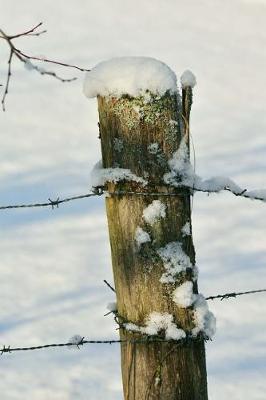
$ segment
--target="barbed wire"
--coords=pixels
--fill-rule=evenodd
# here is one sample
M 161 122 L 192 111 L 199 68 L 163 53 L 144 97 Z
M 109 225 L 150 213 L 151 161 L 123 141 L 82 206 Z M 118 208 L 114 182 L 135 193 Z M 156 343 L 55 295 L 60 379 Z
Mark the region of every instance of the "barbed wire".
M 209 300 L 220 299 L 221 301 L 225 299 L 234 298 L 235 298 L 238 296 L 246 295 L 251 294 L 266 292 L 266 289 L 257 289 L 259 290 L 254 290 L 239 292 L 234 292 L 218 295 L 206 297 L 205 300 Z
M 16 352 L 21 351 L 27 351 L 43 349 L 49 348 L 62 347 L 74 347 L 81 348 L 79 347 L 85 344 L 109 344 L 120 343 L 123 341 L 121 340 L 84 340 L 84 337 L 83 340 L 76 344 L 70 343 L 72 342 L 60 343 L 56 343 L 43 345 L 26 347 L 18 347 L 12 348 L 9 346 L 5 346 L 5 344 L 1 350 L 0 348 L 0 354 Z
M 15 209 L 23 208 L 46 207 L 58 208 L 59 204 L 90 197 L 96 196 L 100 196 L 104 194 L 107 196 L 120 196 L 124 195 L 133 196 L 161 196 L 170 197 L 175 196 L 179 197 L 188 195 L 186 193 L 178 192 L 144 192 L 128 191 L 124 191 L 120 190 L 112 192 L 108 192 L 102 187 L 93 188 L 93 192 L 81 195 L 60 199 L 59 197 L 55 200 L 48 199 L 48 201 L 40 203 L 18 204 L 12 205 L 0 206 L 0 210 Z M 258 200 L 266 203 L 266 199 L 264 197 L 256 196 L 249 196 L 246 189 L 239 193 L 235 192 L 227 188 L 222 189 L 228 191 L 238 197 L 248 198 L 252 200 Z M 214 193 L 220 193 L 217 191 L 205 190 L 198 188 L 184 186 L 179 189 L 189 189 L 193 192 Z
M 178 345 L 184 345 L 196 340 L 210 340 L 209 338 L 199 335 L 198 337 L 188 336 L 186 338 L 179 340 L 167 339 L 159 337 L 147 336 L 135 339 L 120 339 L 98 340 L 87 340 L 83 336 L 80 341 L 73 343 L 74 342 L 57 343 L 47 344 L 35 346 L 21 347 L 13 347 L 4 345 L 0 350 L 0 355 L 7 353 L 26 351 L 30 351 L 50 348 L 63 347 L 77 347 L 79 350 L 82 345 L 88 344 L 109 344 L 138 343 L 147 344 L 157 342 L 168 342 L 175 343 Z M 236 292 L 226 293 L 221 295 L 209 296 L 204 299 L 208 300 L 220 299 L 222 300 L 231 298 L 235 298 L 238 296 L 266 292 L 266 289 L 260 289 L 256 290 L 253 290 L 241 292 Z M 104 281 L 110 289 L 114 290 L 112 286 L 105 280 Z M 116 315 L 118 312 L 112 312 Z M 121 325 L 119 322 L 119 326 Z
M 62 343 L 56 343 L 36 346 L 22 347 L 13 347 L 4 345 L 0 350 L 0 355 L 7 353 L 26 351 L 31 351 L 50 348 L 63 347 L 71 347 L 80 349 L 81 346 L 88 344 L 110 344 L 108 345 L 117 344 L 125 344 L 129 343 L 136 344 L 151 344 L 156 342 L 167 343 L 174 343 L 179 346 L 189 344 L 193 341 L 205 340 L 206 341 L 211 339 L 204 338 L 202 335 L 196 337 L 188 336 L 185 338 L 179 340 L 162 338 L 157 336 L 147 336 L 149 335 L 143 337 L 134 339 L 122 339 L 100 340 L 85 340 L 85 336 L 77 343 L 70 342 Z
M 247 189 L 242 190 L 244 191 L 238 192 L 234 191 L 231 189 L 227 187 L 225 187 L 219 190 L 214 190 L 198 188 L 193 186 L 187 186 L 185 185 L 178 187 L 182 190 L 183 189 L 188 189 L 190 190 L 190 194 L 193 195 L 195 191 L 196 192 L 200 192 L 210 194 L 219 193 L 222 191 L 227 191 L 236 196 L 236 197 L 240 197 L 247 198 L 251 200 L 256 200 L 264 202 L 266 202 L 266 198 L 263 196 L 250 195 Z M 110 196 L 115 195 L 131 195 L 154 196 L 187 196 L 187 194 L 185 193 L 178 193 L 174 192 L 170 193 L 162 192 L 144 192 L 124 191 L 117 191 L 113 192 L 108 193 Z
M 222 191 L 227 191 L 234 195 L 234 196 L 239 197 L 247 198 L 251 200 L 258 200 L 264 202 L 266 202 L 266 198 L 264 196 L 260 196 L 254 195 L 249 194 L 248 190 L 246 189 L 240 192 L 233 191 L 232 189 L 225 187 L 223 189 L 219 190 L 210 190 L 193 187 L 187 187 L 190 188 L 192 191 L 205 193 L 209 194 L 214 193 L 219 193 Z
M 100 196 L 105 192 L 98 190 L 100 191 L 96 191 L 89 193 L 81 195 L 74 196 L 61 199 L 59 197 L 55 200 L 51 200 L 50 197 L 47 202 L 38 203 L 26 204 L 20 204 L 12 205 L 0 206 L 0 210 L 16 209 L 23 208 L 45 207 L 58 208 L 60 204 L 77 200 L 96 196 Z

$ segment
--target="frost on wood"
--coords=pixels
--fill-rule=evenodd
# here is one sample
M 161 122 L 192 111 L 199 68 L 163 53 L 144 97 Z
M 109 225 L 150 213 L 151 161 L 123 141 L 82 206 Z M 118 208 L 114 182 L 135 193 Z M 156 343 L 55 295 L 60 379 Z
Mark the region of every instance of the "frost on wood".
M 192 334 L 193 336 L 197 336 L 200 332 L 203 332 L 207 337 L 211 339 L 214 335 L 216 330 L 216 319 L 212 312 L 209 311 L 208 305 L 203 295 L 199 294 L 198 296 L 197 294 L 196 300 L 194 304 L 194 318 L 195 328 L 192 329 Z
M 143 218 L 148 224 L 152 225 L 158 220 L 161 218 L 164 218 L 166 215 L 166 207 L 164 203 L 163 203 L 159 200 L 154 200 L 150 205 L 143 210 Z
M 137 243 L 138 247 L 139 247 L 143 244 L 151 241 L 150 235 L 140 227 L 138 226 L 135 233 L 135 239 Z
M 179 329 L 173 321 L 173 315 L 165 313 L 163 314 L 156 312 L 152 312 L 146 320 L 144 327 L 139 326 L 132 323 L 127 323 L 123 325 L 127 330 L 135 332 L 139 332 L 151 336 L 155 336 L 164 333 L 166 339 L 180 340 L 186 337 L 185 332 L 181 329 Z
M 185 70 L 181 76 L 181 84 L 182 88 L 190 87 L 193 88 L 196 84 L 196 78 L 194 74 L 189 70 Z
M 84 85 L 84 93 L 89 98 L 95 97 L 99 95 L 104 97 L 107 96 L 120 97 L 123 95 L 129 95 L 135 97 L 143 95 L 148 91 L 153 94 L 163 96 L 168 90 L 171 94 L 177 92 L 176 74 L 165 64 L 155 59 L 147 57 L 121 57 L 111 59 L 97 64 L 91 71 L 86 74 Z
M 182 248 L 181 242 L 169 242 L 166 246 L 159 249 L 157 251 L 163 262 L 164 267 L 166 271 L 160 279 L 160 283 L 174 283 L 178 274 L 184 271 L 189 268 L 193 270 L 193 265 L 192 265 L 189 257 L 185 253 Z
M 191 230 L 189 221 L 188 223 L 187 221 L 181 229 L 182 236 L 190 236 L 191 234 Z
M 178 306 L 182 308 L 186 308 L 192 306 L 192 305 L 196 299 L 197 295 L 193 293 L 193 282 L 189 281 L 186 281 L 181 285 L 174 290 L 173 295 L 173 299 L 174 301 L 177 305 Z
M 117 183 L 117 182 L 125 180 L 130 181 L 134 181 L 144 186 L 148 183 L 145 179 L 134 174 L 128 169 L 116 168 L 102 168 L 102 161 L 99 161 L 94 167 L 91 173 L 91 181 L 92 187 L 104 186 L 106 182 L 110 182 Z

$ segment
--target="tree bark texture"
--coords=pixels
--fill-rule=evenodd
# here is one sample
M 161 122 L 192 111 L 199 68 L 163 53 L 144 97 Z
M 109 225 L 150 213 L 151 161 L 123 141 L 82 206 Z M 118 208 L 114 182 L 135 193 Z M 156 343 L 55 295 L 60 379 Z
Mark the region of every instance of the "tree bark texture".
M 118 308 L 118 313 L 125 320 L 144 327 L 147 316 L 153 312 L 173 314 L 176 325 L 186 332 L 190 332 L 193 327 L 192 308 L 179 308 L 173 300 L 172 295 L 175 288 L 187 280 L 191 280 L 193 272 L 189 269 L 179 275 L 175 283 L 161 283 L 160 279 L 165 270 L 157 251 L 171 242 L 180 242 L 184 251 L 190 258 L 193 266 L 195 262 L 195 254 L 191 235 L 185 236 L 180 232 L 185 223 L 191 224 L 190 195 L 186 189 L 175 189 L 166 185 L 163 179 L 164 174 L 169 172 L 168 161 L 178 149 L 182 136 L 185 132 L 182 116 L 182 106 L 178 96 L 167 93 L 161 97 L 149 94 L 135 98 L 125 96 L 119 99 L 98 97 L 100 132 L 103 164 L 103 168 L 125 168 L 148 181 L 147 186 L 131 182 L 107 183 L 109 193 L 117 193 L 106 198 L 106 203 L 114 277 Z M 121 361 L 124 395 L 124 400 L 207 400 L 207 384 L 204 341 L 201 339 L 181 344 L 173 341 L 167 342 L 131 343 L 121 343 Z M 143 210 L 155 200 L 160 200 L 165 206 L 167 215 L 150 225 L 143 218 Z M 137 226 L 141 228 L 150 235 L 151 241 L 138 247 L 135 238 Z M 132 339 L 141 338 L 140 334 L 120 329 L 121 339 Z M 137 192 L 152 193 L 148 196 L 128 194 L 124 192 Z M 178 193 L 178 196 L 151 195 L 153 193 Z M 197 292 L 197 283 L 195 282 L 193 291 Z

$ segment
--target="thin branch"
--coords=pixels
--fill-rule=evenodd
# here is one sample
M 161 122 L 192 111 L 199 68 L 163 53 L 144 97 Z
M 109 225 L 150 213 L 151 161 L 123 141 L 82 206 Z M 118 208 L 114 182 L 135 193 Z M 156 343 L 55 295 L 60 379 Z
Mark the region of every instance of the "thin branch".
M 29 55 L 15 46 L 13 40 L 21 37 L 34 36 L 39 36 L 45 33 L 47 31 L 45 30 L 35 32 L 42 25 L 42 21 L 40 23 L 25 32 L 13 35 L 7 35 L 4 31 L 0 29 L 0 39 L 5 40 L 8 45 L 10 49 L 10 53 L 8 61 L 8 68 L 6 82 L 4 91 L 1 102 L 3 111 L 5 111 L 5 103 L 9 88 L 11 73 L 11 64 L 14 55 L 20 62 L 24 63 L 25 67 L 28 69 L 37 71 L 40 75 L 47 75 L 52 77 L 63 82 L 69 82 L 73 81 L 77 79 L 76 77 L 68 79 L 60 77 L 56 73 L 52 71 L 48 71 L 32 63 L 31 60 L 52 64 L 74 69 L 84 72 L 91 70 L 83 68 L 70 64 L 57 61 L 46 58 L 38 57 Z
M 82 72 L 88 72 L 91 70 L 89 69 L 81 68 L 81 67 L 74 65 L 61 62 L 45 58 L 46 57 L 40 57 L 32 56 L 28 55 L 23 52 L 19 50 L 17 50 L 21 56 L 22 56 L 28 59 L 29 60 L 33 60 L 42 62 L 49 63 L 65 67 L 72 68 L 76 69 Z
M 31 34 L 38 36 L 42 34 L 48 32 L 46 31 L 37 32 L 36 34 L 35 30 L 39 28 L 39 27 L 43 25 L 43 22 L 40 22 L 35 26 L 27 31 L 24 32 L 19 34 L 13 35 L 8 35 L 9 39 L 14 40 L 12 39 L 18 38 L 22 36 L 27 36 Z
M 11 64 L 14 52 L 13 52 L 11 48 L 8 62 L 8 67 L 6 83 L 3 95 L 1 102 L 2 104 L 2 108 L 4 112 L 5 110 L 5 100 L 8 93 L 10 81 L 11 75 Z

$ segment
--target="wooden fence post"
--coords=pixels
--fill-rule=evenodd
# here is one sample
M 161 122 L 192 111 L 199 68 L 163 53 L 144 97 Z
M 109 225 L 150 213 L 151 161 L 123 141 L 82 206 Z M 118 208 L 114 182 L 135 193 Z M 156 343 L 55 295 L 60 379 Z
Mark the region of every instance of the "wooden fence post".
M 114 183 L 108 182 L 106 186 L 110 194 L 106 199 L 106 203 L 114 277 L 118 308 L 118 319 L 122 325 L 126 321 L 144 327 L 150 314 L 156 312 L 162 315 L 172 315 L 174 323 L 189 335 L 194 326 L 193 317 L 193 307 L 181 308 L 173 300 L 173 291 L 187 280 L 193 281 L 193 291 L 197 294 L 197 284 L 193 268 L 188 268 L 176 275 L 174 282 L 163 283 L 162 276 L 167 276 L 167 246 L 172 244 L 181 247 L 194 266 L 195 256 L 191 233 L 184 233 L 183 227 L 191 228 L 190 195 L 188 189 L 176 189 L 164 183 L 163 175 L 169 171 L 168 161 L 178 149 L 183 135 L 187 130 L 184 124 L 184 113 L 189 116 L 187 101 L 183 105 L 178 95 L 167 92 L 161 96 L 150 93 L 146 96 L 98 97 L 99 121 L 103 164 L 103 168 L 121 168 L 128 169 L 134 174 L 147 180 L 147 185 L 132 181 L 125 180 Z M 202 335 L 190 340 L 161 342 L 157 341 L 134 342 L 134 339 L 143 338 L 143 334 L 120 327 L 120 338 L 130 340 L 121 344 L 121 360 L 124 396 L 124 400 L 160 400 L 207 400 L 207 383 L 204 340 Z M 161 209 L 158 215 L 152 218 L 156 207 Z M 157 336 L 166 335 L 163 328 Z M 143 193 L 143 195 L 132 194 L 132 192 Z

